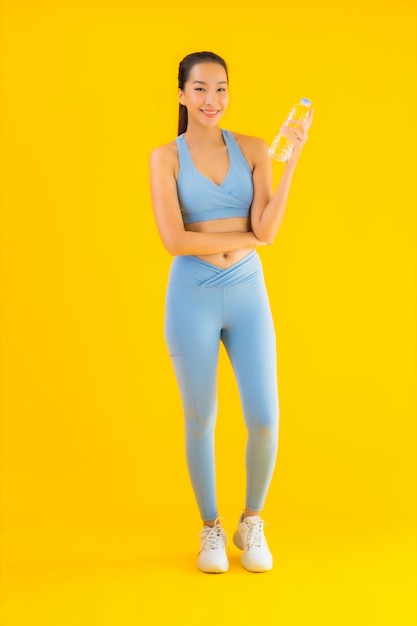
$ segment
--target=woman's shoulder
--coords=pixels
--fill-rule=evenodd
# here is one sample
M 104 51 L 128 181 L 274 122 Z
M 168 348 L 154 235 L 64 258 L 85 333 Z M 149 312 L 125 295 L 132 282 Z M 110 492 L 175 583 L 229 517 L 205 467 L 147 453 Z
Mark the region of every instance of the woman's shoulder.
M 258 162 L 264 158 L 267 153 L 269 146 L 266 141 L 261 138 L 232 131 L 228 131 L 233 135 L 244 155 L 253 168 Z
M 240 145 L 250 148 L 258 149 L 264 147 L 268 147 L 267 143 L 264 139 L 254 136 L 244 134 L 233 131 L 229 131 L 237 141 Z
M 159 145 L 152 149 L 150 154 L 152 155 L 156 155 L 160 156 L 176 154 L 177 152 L 177 146 L 176 139 L 173 140 L 167 143 Z
M 176 138 L 170 142 L 158 146 L 152 149 L 150 153 L 150 163 L 156 163 L 175 164 L 177 160 L 178 156 L 178 151 L 177 147 Z

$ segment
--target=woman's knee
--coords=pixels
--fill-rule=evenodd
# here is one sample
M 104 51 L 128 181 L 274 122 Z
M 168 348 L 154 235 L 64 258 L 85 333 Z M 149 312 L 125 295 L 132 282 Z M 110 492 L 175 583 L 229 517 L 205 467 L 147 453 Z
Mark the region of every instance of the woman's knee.
M 204 408 L 206 409 L 201 408 L 198 410 L 186 411 L 185 416 L 185 420 L 187 436 L 195 440 L 200 440 L 213 436 L 215 427 L 217 414 L 217 409 L 213 407 L 209 408 Z
M 249 434 L 255 435 L 263 439 L 275 439 L 277 435 L 279 426 L 279 410 L 276 408 L 268 408 L 265 410 L 256 412 L 246 416 L 246 423 Z

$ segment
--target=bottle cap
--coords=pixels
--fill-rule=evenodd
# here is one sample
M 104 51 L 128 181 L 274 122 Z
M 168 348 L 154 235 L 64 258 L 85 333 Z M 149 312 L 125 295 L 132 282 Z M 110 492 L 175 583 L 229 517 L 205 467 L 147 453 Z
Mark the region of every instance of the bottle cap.
M 309 106 L 312 104 L 310 100 L 306 98 L 302 98 L 300 103 L 304 105 Z

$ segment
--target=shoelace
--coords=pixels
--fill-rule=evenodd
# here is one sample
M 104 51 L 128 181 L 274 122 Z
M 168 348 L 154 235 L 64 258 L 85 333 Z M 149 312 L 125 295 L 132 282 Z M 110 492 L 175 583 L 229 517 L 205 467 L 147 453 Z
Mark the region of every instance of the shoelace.
M 206 538 L 203 544 L 202 549 L 216 550 L 221 546 L 221 539 L 222 541 L 221 532 L 221 527 L 214 527 L 206 533 Z
M 247 524 L 249 527 L 247 537 L 248 550 L 252 546 L 260 548 L 262 544 L 264 520 L 260 520 L 254 524 Z
M 227 544 L 227 541 L 222 526 L 219 524 L 217 524 L 209 530 L 205 529 L 201 531 L 200 536 L 205 536 L 205 539 L 201 547 L 200 552 L 204 550 L 204 549 L 215 550 L 222 547 L 222 541 Z

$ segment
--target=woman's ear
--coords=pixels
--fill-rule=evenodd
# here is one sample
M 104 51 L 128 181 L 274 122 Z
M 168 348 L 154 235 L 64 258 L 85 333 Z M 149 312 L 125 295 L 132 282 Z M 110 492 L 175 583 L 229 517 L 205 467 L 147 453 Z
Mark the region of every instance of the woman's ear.
M 180 104 L 183 104 L 183 100 L 184 96 L 183 91 L 180 89 L 178 89 L 178 97 Z

